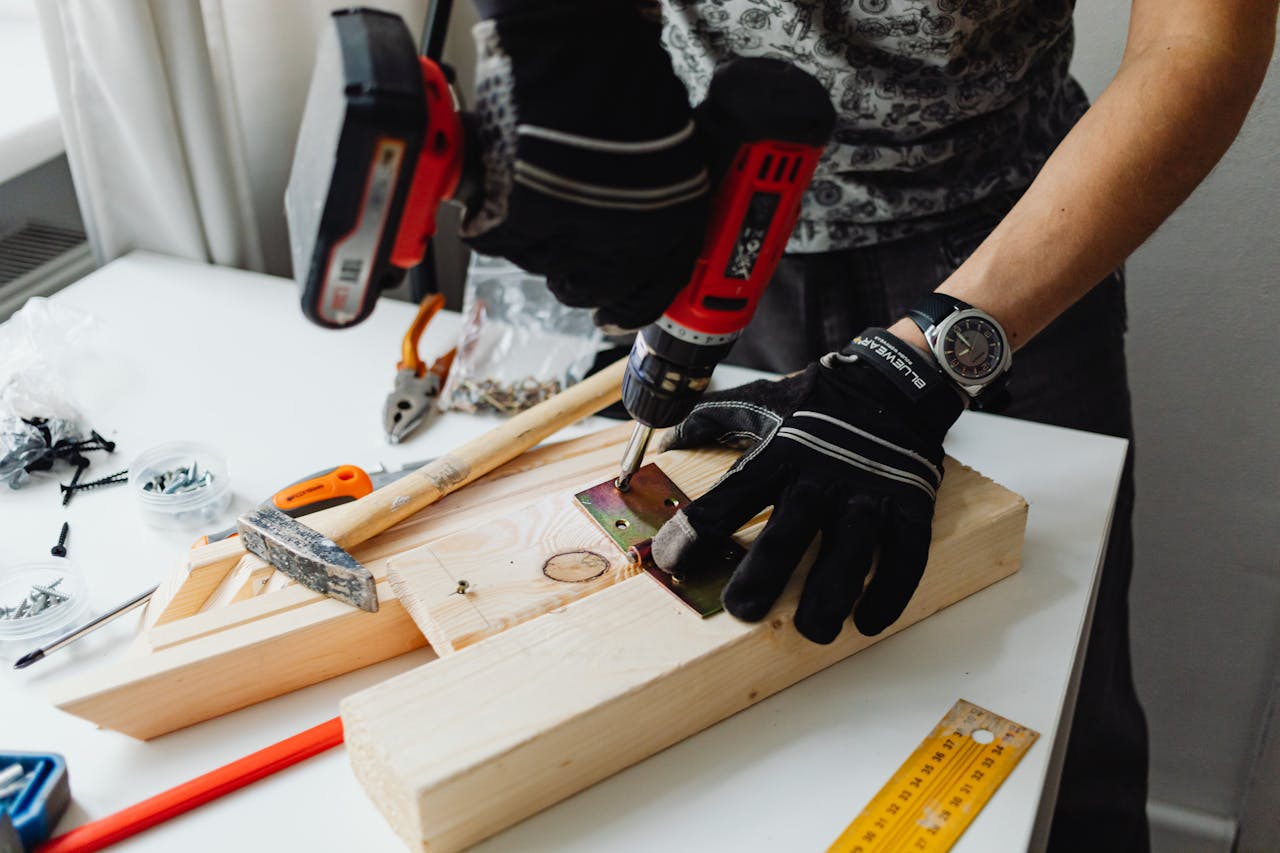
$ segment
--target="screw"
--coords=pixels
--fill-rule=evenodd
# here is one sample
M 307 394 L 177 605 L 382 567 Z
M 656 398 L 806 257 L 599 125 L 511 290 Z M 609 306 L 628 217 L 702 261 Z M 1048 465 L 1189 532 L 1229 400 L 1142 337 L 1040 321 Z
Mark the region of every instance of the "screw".
M 67 507 L 71 499 L 82 474 L 89 464 L 89 460 L 83 456 L 77 455 L 70 460 L 76 465 L 76 470 L 72 477 L 71 482 L 63 494 L 62 506 Z
M 69 530 L 69 522 L 63 522 L 57 543 L 51 550 L 51 555 L 57 557 L 66 557 L 67 551 L 65 545 Z
M 470 589 L 470 583 L 466 580 L 459 580 L 454 594 L 466 595 Z
M 55 603 L 59 603 L 67 601 L 71 596 L 56 590 L 51 587 L 38 585 L 33 585 L 33 589 L 37 591 L 45 597 L 54 599 Z
M 85 491 L 103 486 L 119 484 L 127 482 L 128 470 L 126 469 L 106 477 L 89 482 L 76 484 L 74 487 L 68 486 L 59 487 L 64 491 Z
M 91 437 L 96 440 L 106 452 L 113 453 L 117 444 L 102 437 L 96 430 L 91 430 Z

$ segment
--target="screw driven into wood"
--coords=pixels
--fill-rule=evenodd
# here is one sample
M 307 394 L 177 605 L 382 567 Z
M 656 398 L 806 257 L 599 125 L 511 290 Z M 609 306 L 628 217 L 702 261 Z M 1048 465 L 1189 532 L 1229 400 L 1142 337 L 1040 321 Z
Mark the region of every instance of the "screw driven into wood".
M 65 545 L 67 537 L 69 533 L 69 522 L 63 522 L 57 543 L 51 550 L 51 555 L 57 557 L 66 557 L 67 551 Z
M 468 580 L 459 580 L 454 594 L 466 595 L 470 589 L 471 586 Z

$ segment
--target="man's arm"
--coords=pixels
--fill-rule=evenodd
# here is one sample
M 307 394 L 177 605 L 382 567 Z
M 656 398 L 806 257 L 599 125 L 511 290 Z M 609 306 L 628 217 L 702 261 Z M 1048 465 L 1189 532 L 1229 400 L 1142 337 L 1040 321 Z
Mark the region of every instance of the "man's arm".
M 1054 152 L 1022 198 L 973 255 L 937 289 L 992 313 L 1004 326 L 1015 348 L 1023 345 L 1121 263 L 1182 203 L 1224 154 L 1238 132 L 1264 77 L 1275 42 L 1278 0 L 1237 0 L 1221 3 L 1198 0 L 1133 0 L 1126 50 L 1118 74 Z M 924 349 L 924 338 L 913 322 L 903 319 L 890 328 L 894 334 Z

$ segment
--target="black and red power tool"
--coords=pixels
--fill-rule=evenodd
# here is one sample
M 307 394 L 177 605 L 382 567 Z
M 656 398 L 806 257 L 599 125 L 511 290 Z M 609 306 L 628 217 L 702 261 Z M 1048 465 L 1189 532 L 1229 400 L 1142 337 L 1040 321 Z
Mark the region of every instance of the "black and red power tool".
M 311 321 L 328 328 L 345 328 L 365 320 L 384 290 L 398 286 L 407 270 L 420 263 L 436 227 L 436 212 L 443 201 L 478 191 L 481 168 L 465 127 L 470 117 L 459 110 L 445 67 L 419 53 L 403 20 L 392 13 L 362 8 L 338 10 L 331 15 L 332 26 L 322 33 L 284 201 L 295 277 L 302 288 L 302 310 Z
M 320 46 L 285 199 L 296 279 L 302 287 L 303 312 L 317 324 L 337 328 L 353 325 L 367 317 L 381 293 L 422 259 L 440 203 L 450 199 L 469 200 L 477 196 L 483 177 L 470 116 L 459 110 L 444 69 L 430 58 L 419 56 L 403 20 L 392 14 L 365 9 L 336 11 Z M 625 488 L 641 460 L 653 430 L 683 421 L 707 386 L 711 374 L 749 322 L 795 225 L 802 197 L 834 127 L 835 115 L 827 91 L 810 75 L 780 60 L 754 58 L 733 60 L 717 70 L 696 118 L 717 188 L 704 246 L 689 282 L 661 319 L 637 334 L 623 384 L 623 403 L 638 423 L 623 461 L 619 485 Z
M 834 128 L 835 114 L 827 92 L 813 76 L 787 63 L 770 59 L 737 59 L 719 68 L 697 113 L 698 128 L 707 144 L 717 188 L 704 245 L 690 281 L 662 317 L 636 335 L 622 386 L 622 401 L 637 423 L 625 451 L 616 486 L 624 491 L 641 463 L 654 429 L 678 425 L 690 412 L 708 385 L 714 367 L 723 360 L 751 319 L 766 285 L 771 279 L 798 218 L 801 200 Z

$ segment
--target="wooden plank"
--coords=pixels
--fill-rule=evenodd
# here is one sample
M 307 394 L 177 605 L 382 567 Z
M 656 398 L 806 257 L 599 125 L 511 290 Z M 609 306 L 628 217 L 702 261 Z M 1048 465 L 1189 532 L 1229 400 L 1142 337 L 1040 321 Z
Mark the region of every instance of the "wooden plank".
M 235 631 L 217 631 L 140 657 L 123 659 L 50 686 L 48 699 L 60 709 L 106 728 L 145 740 L 332 678 L 424 646 L 425 640 L 385 583 L 377 585 L 381 609 L 371 614 L 328 598 L 239 625 Z
M 219 542 L 193 549 L 185 554 L 176 569 L 167 574 L 148 605 L 144 621 L 147 626 L 163 624 L 196 612 L 204 605 L 245 552 L 236 540 L 224 540 Z
M 625 426 L 531 452 L 530 459 L 517 460 L 497 476 L 449 496 L 416 516 L 353 550 L 370 567 L 378 581 L 382 607 L 372 620 L 360 620 L 347 606 L 295 585 L 155 625 L 143 635 L 151 654 L 133 654 L 54 687 L 50 694 L 59 707 L 104 727 L 147 739 L 424 646 L 425 641 L 383 581 L 387 557 L 475 524 L 479 520 L 519 509 L 540 489 L 562 489 L 566 483 L 593 477 L 615 465 L 629 429 Z M 152 713 L 151 705 L 164 703 L 164 713 Z M 338 650 L 361 646 L 344 657 Z
M 849 627 L 828 647 L 807 643 L 791 626 L 803 573 L 799 573 L 766 621 L 746 625 L 722 613 L 704 621 L 685 609 L 648 577 L 631 578 L 346 699 L 341 709 L 352 768 L 375 804 L 410 847 L 444 853 L 465 848 L 1003 578 L 1018 569 L 1027 514 L 1023 499 L 953 463 L 940 494 L 931 559 L 920 587 L 903 616 L 885 634 L 867 639 Z
M 245 552 L 236 538 L 190 550 L 176 570 L 168 574 L 147 609 L 146 625 L 159 625 L 232 603 L 262 591 L 253 587 L 255 583 L 263 583 L 274 571 L 263 562 Z M 513 492 L 529 487 L 530 479 L 513 482 L 495 492 L 480 488 L 514 476 L 534 472 L 543 467 L 626 442 L 630 426 L 622 424 L 589 435 L 537 447 L 519 456 L 463 489 L 448 496 L 439 503 L 448 505 L 453 513 L 492 499 L 495 493 Z M 419 526 L 436 515 L 428 508 L 376 538 L 395 542 L 394 537 L 405 533 L 410 539 Z
M 623 553 L 605 537 L 577 503 L 572 495 L 616 475 L 617 458 L 606 457 L 601 467 L 564 477 L 558 492 L 519 508 L 514 506 L 490 520 L 389 559 L 386 574 L 397 595 L 438 654 L 442 656 L 604 588 L 633 574 Z M 740 455 L 733 451 L 714 449 L 665 453 L 654 460 L 688 496 L 704 493 Z M 457 595 L 458 583 L 467 581 L 467 594 Z

